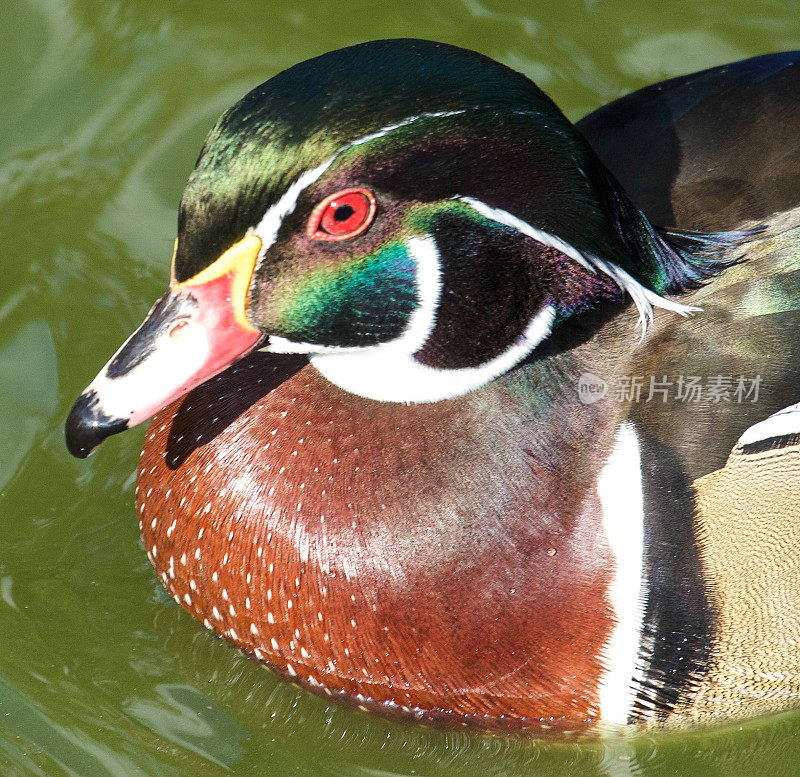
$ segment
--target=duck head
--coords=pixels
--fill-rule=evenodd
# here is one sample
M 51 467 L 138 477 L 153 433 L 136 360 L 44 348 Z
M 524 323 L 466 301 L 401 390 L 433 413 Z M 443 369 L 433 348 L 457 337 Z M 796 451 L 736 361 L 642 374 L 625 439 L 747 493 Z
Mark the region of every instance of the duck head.
M 256 348 L 283 353 L 306 353 L 324 375 L 345 390 L 376 400 L 407 402 L 438 401 L 477 389 L 522 361 L 566 319 L 590 308 L 630 296 L 639 309 L 642 329 L 655 304 L 684 314 L 689 309 L 661 297 L 701 278 L 710 264 L 683 251 L 647 222 L 552 101 L 525 77 L 479 54 L 430 41 L 398 40 L 369 43 L 333 52 L 290 68 L 249 93 L 220 119 L 208 138 L 182 197 L 170 289 L 77 401 L 67 421 L 68 448 L 83 457 L 109 435 L 136 424 Z

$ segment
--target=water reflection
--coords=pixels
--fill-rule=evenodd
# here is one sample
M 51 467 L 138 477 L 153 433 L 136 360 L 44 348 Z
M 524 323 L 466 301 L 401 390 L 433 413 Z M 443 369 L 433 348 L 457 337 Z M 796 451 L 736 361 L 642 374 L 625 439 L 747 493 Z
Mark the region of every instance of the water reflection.
M 35 440 L 53 420 L 58 383 L 55 347 L 47 324 L 41 320 L 27 323 L 4 343 L 0 339 L 0 396 L 4 397 L 4 421 L 0 426 L 0 489 L 4 486 L 14 474 Z M 2 320 L 0 316 L 0 332 L 2 332 Z
M 789 775 L 800 754 L 797 714 L 789 714 L 764 720 L 681 734 L 618 736 L 574 742 L 508 738 L 463 730 L 436 731 L 420 726 L 391 721 L 346 709 L 310 694 L 271 676 L 267 669 L 247 659 L 208 631 L 196 631 L 188 635 L 185 625 L 191 630 L 191 620 L 174 603 L 170 617 L 157 618 L 158 631 L 166 638 L 166 650 L 190 648 L 189 652 L 177 659 L 179 672 L 205 693 L 219 709 L 230 711 L 238 722 L 249 721 L 250 739 L 241 765 L 243 775 L 258 763 L 283 763 L 297 775 L 432 774 L 473 776 L 504 775 L 607 777 L 639 777 Z
M 249 735 L 247 731 L 239 726 L 225 711 L 217 706 L 206 696 L 191 686 L 179 684 L 158 684 L 155 689 L 157 696 L 151 699 L 136 698 L 126 702 L 125 707 L 129 714 L 161 737 L 193 752 L 214 763 L 230 768 L 240 761 Z

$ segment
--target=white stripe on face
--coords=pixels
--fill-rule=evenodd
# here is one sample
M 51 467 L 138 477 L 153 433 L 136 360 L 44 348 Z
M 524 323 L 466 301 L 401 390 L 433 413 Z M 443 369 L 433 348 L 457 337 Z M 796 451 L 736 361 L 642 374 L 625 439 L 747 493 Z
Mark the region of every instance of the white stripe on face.
M 401 336 L 389 342 L 373 346 L 359 346 L 353 347 L 329 346 L 311 343 L 293 341 L 270 334 L 268 344 L 260 350 L 273 353 L 299 353 L 336 355 L 374 353 L 379 352 L 404 357 L 410 356 L 424 345 L 433 330 L 441 291 L 441 283 L 439 261 L 439 254 L 433 238 L 429 235 L 419 238 L 410 238 L 405 241 L 416 265 L 417 306 L 410 316 L 408 326 Z
M 339 156 L 348 150 L 384 136 L 399 128 L 407 126 L 421 119 L 452 116 L 464 113 L 466 109 L 460 110 L 422 113 L 407 118 L 350 142 L 338 150 L 326 160 L 316 167 L 303 173 L 286 191 L 275 204 L 266 211 L 259 224 L 247 231 L 261 238 L 262 248 L 259 256 L 260 260 L 265 256 L 266 252 L 275 242 L 284 219 L 293 212 L 301 194 L 320 178 Z
M 532 318 L 514 344 L 496 357 L 476 367 L 457 369 L 439 369 L 422 364 L 413 357 L 426 342 L 434 328 L 441 290 L 440 255 L 433 236 L 406 239 L 406 245 L 416 264 L 418 304 L 404 333 L 398 339 L 372 346 L 348 348 L 291 341 L 280 337 L 270 336 L 268 345 L 261 350 L 277 353 L 311 353 L 311 363 L 331 382 L 350 393 L 380 401 L 407 402 L 433 402 L 460 396 L 485 385 L 513 367 L 525 358 L 551 333 L 556 314 L 553 306 L 545 305 Z
M 555 318 L 555 309 L 548 305 L 540 309 L 514 344 L 495 358 L 476 367 L 457 369 L 439 369 L 422 364 L 413 357 L 433 331 L 441 290 L 439 253 L 432 236 L 406 240 L 409 250 L 416 260 L 419 304 L 405 333 L 398 339 L 384 344 L 356 349 L 319 349 L 311 358 L 311 363 L 330 381 L 347 391 L 370 399 L 398 402 L 433 402 L 460 396 L 485 385 L 513 367 L 528 355 L 550 334 Z
M 617 285 L 631 297 L 639 312 L 637 327 L 641 327 L 643 340 L 649 321 L 653 320 L 653 307 L 657 307 L 687 316 L 702 309 L 696 307 L 683 305 L 660 296 L 642 285 L 621 268 L 612 262 L 607 262 L 597 257 L 584 255 L 574 247 L 550 233 L 537 229 L 505 210 L 494 208 L 479 200 L 465 196 L 454 196 L 453 199 L 466 203 L 478 213 L 491 220 L 508 226 L 541 243 L 552 247 L 577 262 L 582 266 L 593 273 L 598 270 L 612 278 Z

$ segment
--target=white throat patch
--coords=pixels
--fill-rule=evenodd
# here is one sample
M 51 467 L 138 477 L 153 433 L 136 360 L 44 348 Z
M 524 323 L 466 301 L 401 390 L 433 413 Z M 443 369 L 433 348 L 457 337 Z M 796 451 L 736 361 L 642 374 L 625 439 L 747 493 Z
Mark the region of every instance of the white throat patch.
M 313 355 L 310 362 L 331 382 L 352 393 L 374 400 L 413 403 L 432 402 L 457 397 L 481 387 L 511 369 L 529 354 L 550 334 L 555 315 L 553 306 L 546 306 L 534 317 L 516 343 L 495 358 L 477 367 L 457 369 L 440 369 L 421 364 L 412 355 L 394 348 L 392 343 L 365 348 L 341 354 L 326 353 Z
M 408 238 L 406 244 L 417 265 L 417 282 L 419 305 L 412 314 L 408 326 L 402 336 L 388 343 L 358 348 L 328 347 L 290 341 L 273 336 L 264 351 L 286 353 L 311 353 L 310 361 L 328 380 L 348 392 L 374 400 L 411 403 L 432 402 L 457 397 L 480 387 L 506 372 L 528 356 L 551 333 L 556 311 L 550 304 L 543 307 L 531 320 L 515 343 L 498 356 L 476 367 L 456 369 L 441 369 L 421 364 L 413 356 L 426 342 L 433 330 L 441 292 L 440 256 L 433 237 Z

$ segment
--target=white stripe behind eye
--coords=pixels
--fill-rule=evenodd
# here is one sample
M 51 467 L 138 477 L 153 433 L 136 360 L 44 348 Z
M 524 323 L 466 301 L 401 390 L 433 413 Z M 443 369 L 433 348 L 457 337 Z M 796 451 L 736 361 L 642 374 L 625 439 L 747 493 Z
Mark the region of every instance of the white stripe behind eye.
M 583 267 L 592 272 L 599 271 L 607 275 L 624 291 L 630 295 L 639 312 L 637 327 L 641 327 L 643 340 L 649 321 L 653 320 L 653 307 L 657 307 L 687 316 L 702 309 L 681 304 L 660 296 L 642 285 L 616 264 L 602 260 L 597 257 L 584 255 L 571 245 L 550 233 L 537 229 L 505 210 L 494 208 L 479 200 L 465 196 L 455 196 L 453 199 L 463 202 L 488 219 L 511 227 L 542 244 L 550 246 L 576 261 Z
M 455 196 L 453 199 L 466 203 L 478 213 L 491 220 L 511 227 L 523 234 L 545 245 L 549 245 L 574 260 L 593 273 L 595 269 L 592 265 L 577 249 L 553 235 L 544 231 L 535 228 L 507 211 L 498 208 L 494 208 L 479 200 L 465 196 Z

